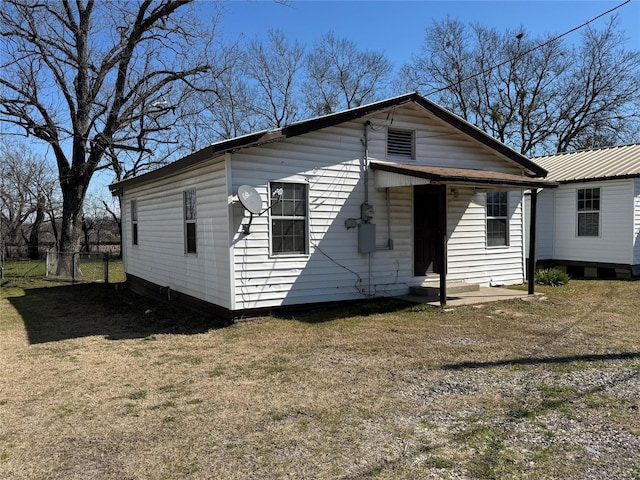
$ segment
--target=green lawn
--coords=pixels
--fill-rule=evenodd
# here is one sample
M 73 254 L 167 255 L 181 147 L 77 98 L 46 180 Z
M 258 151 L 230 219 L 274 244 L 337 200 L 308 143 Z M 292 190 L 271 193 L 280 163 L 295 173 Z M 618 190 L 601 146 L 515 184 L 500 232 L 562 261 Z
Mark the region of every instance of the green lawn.
M 14 260 L 6 262 L 3 269 L 3 281 L 8 282 L 23 281 L 27 279 L 33 282 L 41 280 L 46 277 L 46 260 Z M 101 258 L 87 260 L 81 259 L 77 281 L 82 282 L 103 282 L 105 275 L 105 261 Z M 119 283 L 124 282 L 125 278 L 123 263 L 121 258 L 117 258 L 108 260 L 108 277 L 110 283 Z M 57 280 L 53 274 L 48 280 Z

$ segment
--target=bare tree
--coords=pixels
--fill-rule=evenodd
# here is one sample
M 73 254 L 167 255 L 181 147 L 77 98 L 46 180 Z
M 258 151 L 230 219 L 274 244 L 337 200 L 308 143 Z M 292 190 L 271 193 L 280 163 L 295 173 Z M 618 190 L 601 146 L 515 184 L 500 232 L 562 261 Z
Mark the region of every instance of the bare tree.
M 121 206 L 119 201 L 117 207 L 112 204 L 110 204 L 103 199 L 101 201 L 105 212 L 111 219 L 117 230 L 117 235 L 121 242 L 122 239 L 122 227 Z
M 640 52 L 625 51 L 623 34 L 619 31 L 614 17 L 601 32 L 588 28 L 578 49 L 569 48 L 557 37 L 530 38 L 524 29 L 509 30 L 501 34 L 478 24 L 466 25 L 458 20 L 448 19 L 435 23 L 428 29 L 423 50 L 401 69 L 406 88 L 420 90 L 467 120 L 524 154 L 537 154 L 623 142 L 637 133 L 640 80 Z
M 188 144 L 189 148 L 193 151 L 219 140 L 232 138 L 252 132 L 259 128 L 260 120 L 256 114 L 254 104 L 259 95 L 256 88 L 250 86 L 244 72 L 244 54 L 239 44 L 225 45 L 221 50 L 220 65 L 225 66 L 216 74 L 211 74 L 211 90 L 204 92 L 192 90 L 179 104 L 181 122 L 182 140 Z
M 244 71 L 245 75 L 255 87 L 255 98 L 251 106 L 265 128 L 278 128 L 297 120 L 298 106 L 295 96 L 296 90 L 296 82 L 304 54 L 304 48 L 296 41 L 289 43 L 281 31 L 271 30 L 268 34 L 268 41 L 264 42 L 254 40 L 250 42 L 247 53 L 244 59 Z
M 0 217 L 3 255 L 10 256 L 9 247 L 13 247 L 14 252 L 21 245 L 27 247 L 27 252 L 30 258 L 38 258 L 39 254 L 38 248 L 40 241 L 40 229 L 45 220 L 45 213 L 49 207 L 48 202 L 55 197 L 55 179 L 47 163 L 24 144 L 15 142 L 7 142 L 0 145 L 0 176 L 2 184 L 0 190 Z
M 33 221 L 30 229 L 29 236 L 25 240 L 27 244 L 27 255 L 29 259 L 36 259 L 40 258 L 40 245 L 41 231 L 45 221 L 46 203 L 46 198 L 44 194 L 39 193 L 36 198 L 35 212 Z
M 362 51 L 358 49 L 355 43 L 345 38 L 337 38 L 334 33 L 330 31 L 323 36 L 316 44 L 313 50 L 306 58 L 306 65 L 307 77 L 303 89 L 306 105 L 312 114 L 319 115 L 330 113 L 346 108 L 353 108 L 368 102 L 376 100 L 384 93 L 392 70 L 392 64 L 382 53 L 373 51 Z
M 169 100 L 179 85 L 186 85 L 195 88 L 211 69 L 208 59 L 208 35 L 204 35 L 195 20 L 184 7 L 187 2 L 176 0 L 117 2 L 76 1 L 40 2 L 33 0 L 5 0 L 0 11 L 0 30 L 4 62 L 1 66 L 0 120 L 10 123 L 25 133 L 49 144 L 56 159 L 63 202 L 60 249 L 66 251 L 78 251 L 81 242 L 82 208 L 88 187 L 95 172 L 103 168 L 114 168 L 118 179 L 125 153 L 132 153 L 135 160 L 142 160 L 141 153 L 151 154 L 165 144 L 173 110 Z M 68 272 L 72 266 L 62 263 L 61 269 Z M 135 170 L 138 174 L 143 167 L 140 163 Z
M 602 31 L 588 29 L 583 36 L 583 42 L 573 55 L 574 63 L 562 92 L 564 100 L 561 106 L 561 120 L 555 124 L 557 152 L 566 151 L 570 149 L 590 148 L 638 141 L 640 130 L 640 51 L 630 51 L 624 48 L 625 38 L 624 32 L 617 29 L 617 22 L 614 17 Z
M 120 233 L 121 225 L 119 215 L 116 215 L 114 209 L 107 203 L 93 195 L 88 195 L 83 208 L 82 225 L 83 238 L 82 243 L 82 250 L 89 253 L 93 250 L 100 253 L 100 248 L 102 244 L 113 241 L 114 237 L 118 242 L 121 237 Z

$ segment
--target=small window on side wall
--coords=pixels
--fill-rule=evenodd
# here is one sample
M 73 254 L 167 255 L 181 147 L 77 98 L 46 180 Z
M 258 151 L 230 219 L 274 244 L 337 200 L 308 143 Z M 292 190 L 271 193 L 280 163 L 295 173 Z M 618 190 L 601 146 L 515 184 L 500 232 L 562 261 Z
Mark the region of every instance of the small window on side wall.
M 508 234 L 508 192 L 488 192 L 486 196 L 486 215 L 487 247 L 507 246 L 509 241 Z
M 577 236 L 582 237 L 599 237 L 600 212 L 600 188 L 586 188 L 577 190 Z
M 184 229 L 185 233 L 185 253 L 190 254 L 197 254 L 197 239 L 196 206 L 196 189 L 192 189 L 183 192 L 184 214 L 184 221 L 185 225 Z
M 413 159 L 415 158 L 415 136 L 413 130 L 391 128 L 387 128 L 387 148 L 386 152 L 388 157 L 396 158 Z
M 130 205 L 131 215 L 132 237 L 132 245 L 138 245 L 138 215 L 137 200 L 131 200 Z
M 296 183 L 270 182 L 271 249 L 273 255 L 305 255 L 308 251 L 308 221 L 307 184 Z

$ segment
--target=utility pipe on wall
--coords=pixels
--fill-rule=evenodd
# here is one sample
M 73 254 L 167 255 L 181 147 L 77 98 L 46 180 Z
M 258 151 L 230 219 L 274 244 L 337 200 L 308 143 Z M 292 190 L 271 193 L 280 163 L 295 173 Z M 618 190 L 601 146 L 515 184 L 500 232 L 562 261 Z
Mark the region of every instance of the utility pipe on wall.
M 367 204 L 369 203 L 369 179 L 368 156 L 369 151 L 368 146 L 368 128 L 371 122 L 368 119 L 364 124 L 364 160 L 363 164 L 364 170 L 364 186 L 365 190 L 364 195 L 364 203 Z

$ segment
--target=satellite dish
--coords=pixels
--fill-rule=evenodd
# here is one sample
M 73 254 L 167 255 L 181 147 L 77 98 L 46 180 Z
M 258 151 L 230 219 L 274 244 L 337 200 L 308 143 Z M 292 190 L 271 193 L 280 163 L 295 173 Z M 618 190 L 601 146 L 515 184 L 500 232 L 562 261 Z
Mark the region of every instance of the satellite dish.
M 250 228 L 254 214 L 259 215 L 262 213 L 262 201 L 260 196 L 256 189 L 248 185 L 241 185 L 238 189 L 238 197 L 240 202 L 246 210 L 250 212 L 250 218 L 248 223 L 242 226 L 244 235 L 250 235 Z
M 238 197 L 240 202 L 246 210 L 248 210 L 251 214 L 255 214 L 260 215 L 262 208 L 262 200 L 259 194 L 254 187 L 247 185 L 241 185 L 238 189 Z

